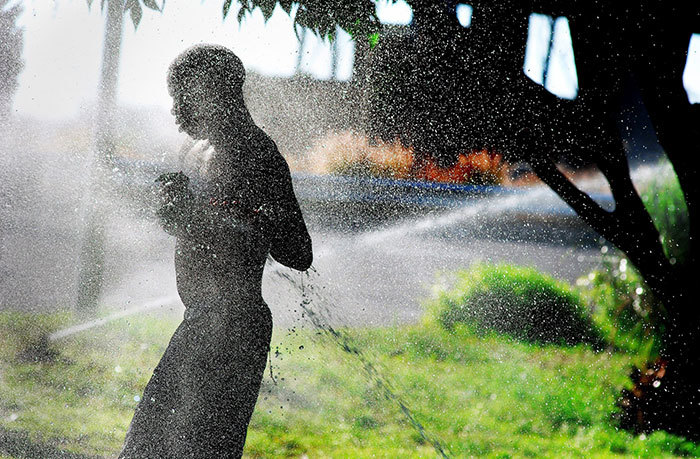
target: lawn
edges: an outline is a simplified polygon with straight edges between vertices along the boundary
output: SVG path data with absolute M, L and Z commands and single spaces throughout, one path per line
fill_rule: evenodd
M 250 457 L 434 457 L 439 456 L 431 441 L 439 442 L 449 456 L 524 457 L 671 457 L 679 455 L 700 455 L 700 446 L 661 432 L 646 436 L 629 434 L 614 427 L 615 399 L 626 383 L 632 356 L 621 353 L 594 352 L 587 346 L 565 347 L 526 344 L 495 334 L 483 335 L 459 323 L 450 331 L 428 322 L 419 325 L 386 328 L 337 330 L 341 347 L 329 332 L 320 332 L 311 326 L 275 330 L 271 351 L 272 375 L 267 369 L 259 401 L 249 431 L 245 454 Z M 72 322 L 70 315 L 36 317 L 0 312 L 0 458 L 49 456 L 70 453 L 59 457 L 114 457 L 119 449 L 139 396 L 178 322 L 177 317 L 155 313 L 118 320 L 49 345 L 40 341 L 41 334 Z

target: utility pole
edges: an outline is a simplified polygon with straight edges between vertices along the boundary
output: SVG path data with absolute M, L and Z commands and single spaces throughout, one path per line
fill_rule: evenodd
M 338 80 L 337 76 L 339 55 L 339 45 L 340 27 L 336 26 L 336 31 L 335 35 L 333 39 L 330 43 L 331 51 L 331 80 Z
M 104 223 L 106 215 L 103 205 L 105 190 L 102 182 L 109 172 L 109 167 L 112 161 L 114 152 L 113 125 L 123 27 L 124 8 L 125 0 L 108 0 L 100 79 L 99 83 L 93 157 L 89 176 L 88 195 L 84 200 L 83 214 L 86 224 L 83 237 L 79 263 L 79 272 L 76 308 L 80 314 L 94 315 L 102 288 L 104 277 L 105 246 Z
M 100 80 L 98 88 L 98 100 L 95 139 L 95 146 L 97 159 L 107 164 L 111 161 L 114 150 L 112 130 L 119 70 L 120 53 L 123 32 L 124 0 L 108 0 L 107 14 L 104 39 Z
M 296 66 L 296 73 L 297 75 L 301 73 L 301 68 L 303 60 L 303 54 L 305 50 L 306 39 L 307 35 L 307 29 L 300 27 L 301 31 L 299 36 L 298 34 L 298 52 Z
M 558 18 L 548 17 L 549 31 L 549 39 L 547 49 L 543 66 L 543 70 L 542 83 L 543 87 L 547 88 L 547 84 L 548 80 L 553 48 L 554 46 L 555 28 Z

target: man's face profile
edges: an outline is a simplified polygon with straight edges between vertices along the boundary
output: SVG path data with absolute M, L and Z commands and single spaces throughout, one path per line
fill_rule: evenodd
M 205 92 L 199 84 L 191 81 L 187 82 L 183 81 L 175 84 L 169 87 L 170 94 L 173 99 L 173 107 L 171 111 L 180 130 L 195 139 L 201 139 L 206 138 L 206 126 L 209 120 L 207 113 L 210 113 Z
M 180 129 L 194 139 L 211 139 L 211 135 L 220 134 L 225 127 L 231 128 L 243 121 L 242 113 L 246 111 L 242 95 L 242 87 L 245 77 L 245 70 L 239 58 L 228 49 L 215 45 L 198 45 L 187 50 L 177 57 L 168 71 L 168 89 L 173 101 L 172 112 Z

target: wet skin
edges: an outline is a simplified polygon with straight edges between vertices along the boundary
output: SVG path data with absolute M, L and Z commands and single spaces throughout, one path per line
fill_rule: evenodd
M 164 457 L 241 457 L 248 424 L 254 408 L 266 362 L 272 328 L 271 314 L 261 295 L 262 274 L 268 254 L 284 265 L 302 271 L 310 267 L 312 260 L 311 241 L 293 190 L 288 166 L 272 140 L 254 124 L 240 98 L 228 101 L 225 110 L 218 109 L 216 98 L 195 84 L 185 86 L 187 90 L 169 89 L 174 101 L 172 112 L 180 129 L 194 139 L 207 139 L 216 151 L 208 170 L 203 194 L 199 195 L 190 190 L 187 177 L 180 172 L 160 176 L 160 207 L 158 214 L 164 229 L 177 238 L 175 260 L 178 292 L 186 308 L 185 315 L 147 386 L 130 427 L 120 458 Z

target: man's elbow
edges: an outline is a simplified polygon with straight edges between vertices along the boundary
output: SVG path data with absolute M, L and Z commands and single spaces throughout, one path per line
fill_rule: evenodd
M 313 260 L 313 253 L 310 244 L 299 250 L 291 250 L 287 247 L 273 247 L 271 254 L 276 261 L 287 267 L 300 271 L 306 271 L 311 267 Z
M 300 271 L 305 271 L 312 267 L 313 259 L 313 254 L 311 249 L 309 247 L 309 249 L 299 264 L 299 268 L 294 268 Z
M 308 270 L 311 266 L 313 262 L 313 254 L 310 248 L 297 256 L 286 265 L 291 268 L 300 271 L 304 271 Z

